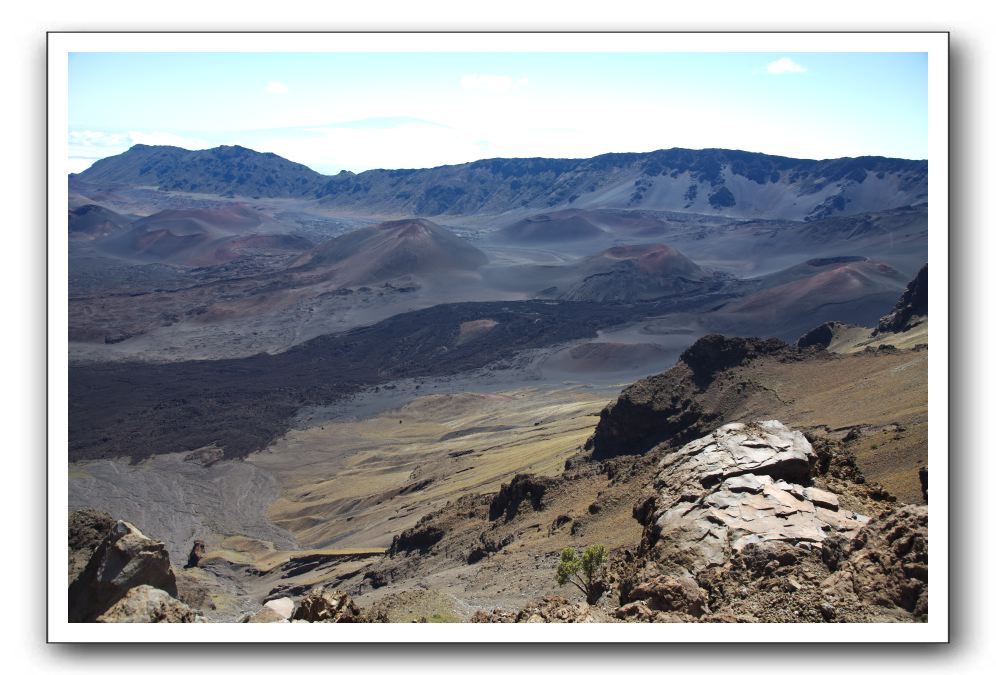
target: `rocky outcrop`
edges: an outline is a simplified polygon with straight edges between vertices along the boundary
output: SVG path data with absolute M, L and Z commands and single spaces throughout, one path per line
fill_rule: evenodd
M 810 330 L 798 339 L 796 346 L 800 350 L 809 348 L 826 349 L 831 343 L 837 330 L 848 325 L 837 321 L 830 321 Z
M 873 335 L 885 332 L 893 333 L 906 331 L 917 323 L 916 319 L 928 316 L 927 265 L 924 265 L 913 280 L 909 284 L 891 313 L 881 318 Z
M 834 598 L 855 599 L 879 609 L 899 614 L 910 613 L 919 620 L 926 621 L 928 612 L 927 597 L 928 565 L 927 536 L 928 532 L 928 516 L 926 506 L 908 505 L 885 513 L 871 522 L 856 535 L 850 543 L 847 558 L 840 563 L 837 571 L 822 583 L 823 593 Z
M 815 435 L 810 439 L 774 420 L 747 424 L 728 424 L 663 456 L 648 491 L 633 507 L 634 517 L 645 526 L 640 548 L 615 556 L 606 574 L 620 604 L 611 614 L 617 620 L 631 622 L 798 622 L 923 621 L 927 612 L 927 507 L 893 507 L 895 499 L 874 483 L 867 482 L 844 443 Z M 872 520 L 850 509 L 873 514 Z
M 507 521 L 514 518 L 523 502 L 528 502 L 532 509 L 537 511 L 543 509 L 543 497 L 551 482 L 551 480 L 526 474 L 517 474 L 509 484 L 503 484 L 492 500 L 489 509 L 489 520 L 493 521 L 503 517 Z
M 572 602 L 561 596 L 551 595 L 531 602 L 518 612 L 502 609 L 497 609 L 490 611 L 479 610 L 470 620 L 474 623 L 581 623 L 604 622 L 608 620 L 606 613 L 599 608 L 593 607 L 582 601 Z
M 201 540 L 195 540 L 190 551 L 187 562 L 185 566 L 187 568 L 197 567 L 200 561 L 205 556 L 205 543 Z
M 85 568 L 96 549 L 111 531 L 116 521 L 108 514 L 90 509 L 84 509 L 69 514 L 68 533 L 69 567 L 69 583 L 73 582 Z
M 370 570 L 363 575 L 363 579 L 369 582 L 372 588 L 375 589 L 388 585 L 389 581 L 388 577 L 382 570 Z
M 444 530 L 431 524 L 434 513 L 421 519 L 412 527 L 395 536 L 389 549 L 388 553 L 392 556 L 402 553 L 415 552 L 426 553 L 446 535 Z
M 722 372 L 748 363 L 761 356 L 788 353 L 792 349 L 780 340 L 752 338 L 731 338 L 718 335 L 708 335 L 700 339 L 681 354 L 677 364 L 664 373 L 643 379 L 624 389 L 617 400 L 602 410 L 595 432 L 587 441 L 586 448 L 591 449 L 593 458 L 601 460 L 624 454 L 640 454 L 665 441 L 677 445 L 702 435 L 718 421 L 716 412 L 703 408 L 698 395 Z
M 141 585 L 132 588 L 109 609 L 96 618 L 96 623 L 188 623 L 203 622 L 204 618 L 188 606 L 165 591 L 149 585 Z
M 642 454 L 665 440 L 681 441 L 699 435 L 714 418 L 702 408 L 695 396 L 698 389 L 694 384 L 688 365 L 680 362 L 664 373 L 641 380 L 623 390 L 618 398 L 601 411 L 599 421 L 593 434 L 587 441 L 585 447 L 591 450 L 593 459 L 602 460 L 621 455 Z
M 782 542 L 807 549 L 818 548 L 831 532 L 852 537 L 868 519 L 841 508 L 837 495 L 807 484 L 817 457 L 806 437 L 775 420 L 749 424 L 732 423 L 665 456 L 661 462 L 654 486 L 656 493 L 653 504 L 639 511 L 645 515 L 643 549 L 656 551 L 656 558 L 677 561 L 692 574 L 713 565 L 721 565 L 748 545 L 769 542 Z
M 292 619 L 310 622 L 346 623 L 357 623 L 364 622 L 363 614 L 347 593 L 324 588 L 322 589 L 314 589 L 303 597 L 292 615 Z
M 495 553 L 506 547 L 516 539 L 513 533 L 500 539 L 482 531 L 477 544 L 471 550 L 467 558 L 468 564 L 473 564 L 485 558 L 490 554 Z
M 701 386 L 708 384 L 718 373 L 749 362 L 761 356 L 780 353 L 788 350 L 788 345 L 780 340 L 772 339 L 730 337 L 713 334 L 699 339 L 681 355 L 680 359 L 690 367 L 697 383 Z
M 176 581 L 164 543 L 148 538 L 130 523 L 119 520 L 94 552 L 82 573 L 69 587 L 69 621 L 93 621 L 120 600 L 134 587 L 146 585 L 162 590 L 172 597 L 177 597 Z

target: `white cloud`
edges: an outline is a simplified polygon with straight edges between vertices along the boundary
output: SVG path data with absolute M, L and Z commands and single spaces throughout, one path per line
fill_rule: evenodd
M 784 57 L 771 62 L 767 66 L 767 71 L 772 74 L 801 73 L 807 72 L 806 68 L 787 57 Z
M 204 139 L 182 136 L 168 132 L 156 131 L 151 132 L 131 131 L 127 133 L 130 145 L 138 144 L 155 145 L 167 145 L 180 147 L 191 150 L 210 148 L 210 143 Z
M 86 130 L 69 131 L 68 148 L 72 171 L 79 172 L 89 167 L 94 161 L 124 152 L 136 144 L 176 146 L 192 150 L 204 149 L 212 146 L 204 139 L 189 137 L 162 131 L 145 132 L 141 131 L 113 132 Z
M 511 77 L 506 75 L 480 74 L 467 74 L 462 77 L 460 83 L 462 88 L 468 90 L 484 91 L 490 93 L 505 93 L 512 90 L 513 88 L 527 86 L 529 82 L 528 78 L 522 77 L 516 80 Z
M 289 87 L 280 81 L 272 80 L 267 83 L 267 84 L 264 90 L 266 94 L 277 95 L 283 95 L 289 93 Z
M 99 131 L 84 130 L 82 131 L 69 131 L 69 142 L 70 146 L 77 146 L 97 148 L 115 147 L 127 143 L 128 139 L 128 135 L 124 133 L 110 133 Z
M 202 149 L 208 147 L 208 142 L 203 139 L 183 136 L 169 132 L 159 131 L 146 132 L 140 131 L 116 132 L 108 132 L 88 130 L 69 131 L 69 142 L 70 146 L 98 149 L 123 147 L 126 149 L 136 144 L 159 145 L 169 145 L 192 149 Z

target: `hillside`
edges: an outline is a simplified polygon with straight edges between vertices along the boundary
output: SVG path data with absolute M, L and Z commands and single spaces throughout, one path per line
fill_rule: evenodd
M 204 403 L 196 398 L 233 390 L 221 380 L 237 373 L 260 388 L 258 401 L 225 399 L 196 419 L 193 434 L 167 438 L 168 451 L 131 465 L 103 440 L 73 448 L 72 503 L 112 511 L 143 529 L 94 513 L 75 514 L 70 521 L 70 604 L 83 620 L 118 621 L 147 614 L 146 598 L 164 605 L 165 621 L 354 621 L 917 622 L 928 620 L 926 471 L 927 449 L 927 344 L 899 348 L 881 341 L 843 354 L 814 345 L 794 347 L 777 340 L 708 335 L 684 351 L 674 368 L 631 384 L 609 405 L 584 387 L 499 391 L 489 394 L 425 394 L 367 417 L 301 415 L 293 426 L 272 425 L 270 447 L 239 462 L 223 461 L 245 451 L 204 424 L 231 411 L 249 412 L 239 427 L 268 414 L 260 403 L 293 407 L 316 392 L 282 392 L 264 380 L 268 371 L 327 384 L 329 374 L 354 366 L 358 381 L 371 373 L 355 345 L 326 340 L 274 357 L 222 364 L 198 378 L 190 367 L 164 378 L 173 367 L 146 368 L 129 383 L 121 371 L 74 369 L 69 385 L 103 393 L 94 404 L 111 417 L 145 426 L 165 408 L 181 415 L 155 428 L 172 429 Z M 498 302 L 451 318 L 431 312 L 410 319 L 424 346 L 432 330 L 452 354 L 476 344 L 490 356 L 542 322 L 538 335 L 584 333 L 590 318 L 568 328 L 566 315 L 542 317 L 553 305 L 533 302 L 520 317 Z M 587 603 L 552 574 L 561 550 L 597 544 L 608 547 L 608 563 Z M 155 588 L 139 587 L 124 564 L 115 588 L 102 587 L 93 572 L 112 548 L 116 556 L 156 561 Z M 368 360 L 411 374 L 410 332 L 381 326 L 374 344 L 386 346 Z M 921 306 L 926 274 L 911 282 L 897 307 Z M 126 447 L 147 447 L 161 440 L 130 434 Z M 195 509 L 161 508 L 178 494 Z M 154 495 L 162 501 L 150 508 L 132 495 Z M 905 330 L 926 337 L 925 321 Z
M 584 210 L 569 209 L 561 211 L 540 214 L 523 219 L 503 228 L 499 233 L 499 237 L 512 242 L 525 243 L 559 242 L 579 240 L 600 236 L 604 232 Z
M 97 239 L 109 236 L 122 231 L 135 219 L 95 204 L 85 204 L 68 211 L 68 227 L 70 237 L 88 239 Z
M 373 283 L 406 275 L 423 275 L 451 271 L 472 271 L 486 263 L 488 259 L 483 252 L 443 227 L 425 219 L 404 219 L 362 228 L 325 242 L 302 256 L 293 265 L 299 268 L 335 268 L 337 282 L 341 284 Z
M 926 460 L 926 350 L 883 350 L 842 355 L 714 336 L 697 345 L 669 372 L 635 383 L 597 417 L 598 400 L 579 391 L 518 391 L 492 395 L 424 396 L 405 406 L 368 419 L 317 421 L 287 434 L 268 452 L 251 456 L 250 461 L 200 465 L 171 454 L 131 468 L 101 463 L 79 463 L 75 482 L 91 502 L 117 506 L 117 516 L 139 520 L 144 531 L 168 540 L 174 562 L 190 547 L 191 529 L 175 513 L 144 510 L 110 493 L 149 483 L 162 491 L 181 489 L 164 480 L 181 469 L 199 482 L 182 493 L 205 503 L 245 498 L 239 480 L 249 480 L 261 496 L 228 517 L 253 523 L 255 535 L 232 537 L 199 522 L 196 531 L 206 544 L 193 570 L 177 570 L 177 581 L 210 589 L 213 604 L 199 607 L 211 620 L 234 620 L 272 599 L 288 598 L 297 608 L 311 590 L 325 586 L 350 593 L 362 608 L 386 612 L 388 620 L 512 620 L 541 612 L 543 622 L 569 616 L 539 609 L 549 602 L 570 608 L 577 592 L 557 586 L 552 572 L 561 549 L 603 543 L 612 551 L 603 595 L 587 611 L 601 621 L 793 621 L 923 621 L 927 598 L 862 599 L 820 590 L 847 559 L 849 538 L 877 536 L 874 528 L 912 511 L 920 524 L 903 532 L 925 538 L 926 507 L 897 505 L 922 502 L 918 470 Z M 737 463 L 705 453 L 699 468 L 687 463 L 728 421 L 785 420 L 765 425 L 785 441 L 750 440 L 736 451 Z M 661 574 L 690 579 L 689 591 L 700 599 L 691 607 L 635 591 Z M 387 554 L 355 560 L 339 551 L 371 551 L 391 544 Z M 276 535 L 296 537 L 302 550 L 277 550 Z M 594 430 L 590 451 L 578 452 L 585 436 Z M 699 534 L 728 527 L 732 538 Z M 684 520 L 664 516 L 678 502 Z M 896 574 L 924 577 L 898 564 Z M 746 477 L 742 462 L 758 465 Z M 178 596 L 193 605 L 197 594 Z
M 232 204 L 218 208 L 168 209 L 135 221 L 130 228 L 114 236 L 104 238 L 97 247 L 101 252 L 122 258 L 148 262 L 169 263 L 198 266 L 219 264 L 233 259 L 249 250 L 300 252 L 311 247 L 311 242 L 299 236 L 280 232 L 280 227 L 258 211 L 241 204 Z
M 578 262 L 575 272 L 582 278 L 566 289 L 560 297 L 566 300 L 578 300 L 602 302 L 628 302 L 653 299 L 685 291 L 693 287 L 701 286 L 712 276 L 677 250 L 665 245 L 648 244 L 614 247 Z
M 894 268 L 884 263 L 860 257 L 842 257 L 813 259 L 756 280 L 762 285 L 759 289 L 721 308 L 714 317 L 717 326 L 723 327 L 726 321 L 732 321 L 732 325 L 746 325 L 763 334 L 790 337 L 798 335 L 816 322 L 835 320 L 866 325 L 875 322 L 903 290 L 907 279 Z

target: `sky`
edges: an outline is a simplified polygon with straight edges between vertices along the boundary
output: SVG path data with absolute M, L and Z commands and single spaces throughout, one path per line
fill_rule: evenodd
M 263 152 L 273 152 L 326 174 L 381 168 L 421 168 L 494 157 L 588 157 L 609 152 L 642 152 L 665 148 L 726 148 L 813 159 L 868 155 L 922 159 L 927 157 L 927 56 L 915 53 L 74 53 L 69 56 L 69 171 L 80 172 L 98 159 L 123 152 L 138 143 L 199 149 L 237 144 Z

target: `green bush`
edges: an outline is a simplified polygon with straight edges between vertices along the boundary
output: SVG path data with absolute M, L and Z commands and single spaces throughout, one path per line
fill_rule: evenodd
M 562 551 L 560 561 L 556 570 L 556 577 L 558 584 L 562 586 L 570 582 L 585 594 L 586 601 L 590 604 L 595 604 L 602 591 L 602 584 L 596 579 L 600 568 L 607 562 L 608 556 L 606 548 L 600 544 L 595 544 L 587 548 L 579 558 L 574 548 L 566 548 Z

